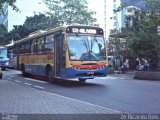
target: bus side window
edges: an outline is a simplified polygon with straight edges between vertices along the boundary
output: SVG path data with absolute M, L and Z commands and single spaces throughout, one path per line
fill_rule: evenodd
M 25 47 L 25 53 L 30 53 L 30 41 L 28 42 L 26 42 Z
M 37 39 L 37 52 L 43 52 L 44 46 L 44 37 L 41 37 Z
M 53 49 L 54 47 L 54 38 L 53 34 L 46 36 L 45 47 L 44 45 L 45 52 L 51 51 L 55 50 Z
M 31 53 L 33 53 L 34 45 L 34 40 L 32 40 L 31 43 Z
M 32 53 L 36 53 L 37 51 L 37 40 L 35 38 L 32 42 Z
M 20 52 L 19 50 L 20 54 L 24 54 L 25 52 L 25 43 L 21 43 L 23 44 L 20 44 Z

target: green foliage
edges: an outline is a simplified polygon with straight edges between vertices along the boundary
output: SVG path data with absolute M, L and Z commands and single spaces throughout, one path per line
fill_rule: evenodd
M 145 11 L 140 9 L 134 8 L 132 8 L 133 11 L 133 15 L 126 16 L 126 22 L 125 20 L 126 26 L 121 30 L 121 34 L 117 35 L 116 35 L 113 37 L 117 40 L 116 41 L 120 38 L 126 39 L 126 41 L 125 45 L 124 45 L 121 43 L 115 44 L 116 46 L 125 46 L 126 49 L 127 47 L 129 51 L 129 55 L 136 58 L 144 58 L 148 60 L 150 62 L 151 68 L 155 69 L 160 61 L 160 36 L 157 35 L 157 26 L 159 26 L 160 24 L 160 1 L 158 0 L 144 0 L 146 4 L 147 10 Z M 120 9 L 122 10 L 122 9 L 126 7 L 126 5 L 122 5 Z M 123 55 L 122 53 L 123 57 L 126 57 Z M 119 52 L 121 49 L 120 47 Z
M 59 22 L 58 21 L 55 17 L 51 16 L 53 17 L 46 16 L 43 14 L 38 14 L 40 15 L 35 15 L 32 17 L 27 17 L 27 18 L 24 23 L 24 26 L 29 30 L 35 31 L 41 29 L 48 29 L 53 28 L 59 26 Z
M 76 23 L 89 25 L 90 24 L 94 24 L 96 21 L 96 19 L 91 16 L 95 14 L 95 12 L 88 9 L 86 0 L 44 0 L 45 4 L 46 4 L 50 11 L 50 12 L 47 13 L 51 16 L 52 16 L 56 17 L 61 24 L 69 24 Z
M 7 34 L 7 30 L 4 25 L 0 24 L 0 45 L 2 45 L 6 44 L 5 39 L 5 38 Z
M 88 10 L 87 3 L 85 0 L 44 0 L 46 4 L 50 10 L 51 11 L 46 14 L 49 16 L 47 16 L 43 14 L 34 15 L 33 17 L 27 17 L 23 25 L 18 25 L 14 26 L 13 30 L 8 33 L 2 33 L 1 36 L 5 42 L 3 42 L 3 44 L 8 44 L 12 39 L 16 41 L 17 40 L 21 39 L 29 35 L 30 33 L 40 29 L 48 29 L 60 26 L 60 25 L 67 24 L 75 23 L 84 24 L 92 24 L 97 20 L 91 16 L 95 14 L 95 12 Z M 2 9 L 2 5 L 6 2 L 15 10 L 19 10 L 18 9 L 15 5 L 16 0 L 1 0 L 0 3 L 0 10 Z M 2 42 L 0 43 L 2 44 Z
M 157 34 L 157 33 L 156 29 L 159 24 L 160 26 L 160 17 L 159 13 L 157 13 L 158 8 L 156 7 L 158 3 L 154 1 L 148 0 L 146 0 L 148 4 L 149 7 L 150 5 L 150 10 L 148 11 L 140 11 L 134 14 L 136 15 L 132 17 L 138 16 L 136 17 L 140 19 L 133 19 L 131 20 L 133 24 L 129 27 L 129 26 L 126 27 L 126 31 L 130 31 L 132 34 L 131 36 L 127 36 L 127 40 L 129 43 L 129 47 L 132 51 L 133 55 L 136 57 L 142 58 L 146 58 L 149 61 L 152 68 L 156 68 L 159 62 L 160 58 L 160 38 Z M 128 18 L 126 22 L 126 23 L 128 22 L 129 23 L 130 22 Z
M 7 40 L 13 40 L 11 39 L 15 40 L 15 41 L 25 37 L 28 36 L 29 33 L 33 31 L 32 30 L 28 30 L 24 25 L 15 25 L 12 31 L 10 31 L 10 33 L 8 35 Z
M 154 12 L 159 13 L 160 11 L 160 0 L 143 0 L 147 3 L 147 7 L 150 12 Z
M 1 39 L 0 44 L 9 44 L 11 40 L 14 40 L 15 41 L 23 38 L 27 36 L 32 32 L 39 30 L 49 29 L 59 26 L 59 23 L 57 19 L 52 16 L 53 17 L 46 16 L 43 14 L 38 14 L 40 15 L 35 15 L 31 17 L 27 17 L 27 18 L 24 23 L 23 25 L 15 25 L 13 29 L 13 30 L 8 33 L 7 34 L 7 30 L 5 34 L 4 35 L 4 31 L 2 34 L 1 29 L 2 29 L 0 26 L 0 33 L 3 37 L 3 43 Z

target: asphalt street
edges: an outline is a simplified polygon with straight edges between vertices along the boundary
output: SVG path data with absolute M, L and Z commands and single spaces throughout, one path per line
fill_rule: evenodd
M 146 113 L 150 114 L 152 113 L 157 114 L 155 113 L 160 113 L 160 97 L 159 93 L 160 89 L 160 81 L 159 81 L 137 80 L 133 79 L 133 72 L 125 74 L 111 74 L 104 78 L 97 78 L 93 80 L 89 80 L 85 83 L 83 84 L 76 81 L 59 80 L 57 84 L 52 84 L 48 82 L 32 79 L 34 78 L 23 78 L 20 74 L 20 72 L 12 70 L 8 70 L 10 71 L 5 71 L 4 74 L 3 79 L 5 79 L 8 81 L 25 86 L 29 86 L 29 87 L 52 93 L 69 98 L 74 99 L 95 105 L 127 113 Z

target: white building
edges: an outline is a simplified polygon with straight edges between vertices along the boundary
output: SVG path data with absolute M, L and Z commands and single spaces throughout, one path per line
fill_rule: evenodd
M 118 9 L 120 6 L 121 0 L 110 0 L 110 4 L 108 4 L 108 0 L 104 0 L 104 31 L 106 40 L 107 40 L 110 33 L 111 28 L 112 29 L 117 29 L 115 30 L 120 31 L 121 25 L 121 11 L 118 11 Z

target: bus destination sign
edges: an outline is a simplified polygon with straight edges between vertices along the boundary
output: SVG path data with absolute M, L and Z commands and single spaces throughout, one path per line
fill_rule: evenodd
M 72 32 L 77 33 L 87 33 L 96 34 L 96 29 L 92 29 L 82 28 L 72 28 Z

